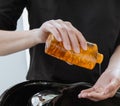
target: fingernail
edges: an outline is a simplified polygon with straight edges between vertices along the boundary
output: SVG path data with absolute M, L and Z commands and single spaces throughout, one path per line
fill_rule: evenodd
M 80 53 L 80 49 L 78 48 L 76 48 L 75 51 L 76 53 Z
M 83 43 L 82 45 L 81 43 L 81 46 L 83 50 L 87 50 L 87 43 Z
M 79 94 L 78 97 L 80 98 L 84 98 L 88 95 L 84 93 L 85 94 Z
M 71 49 L 70 45 L 64 45 L 65 49 L 67 50 L 71 50 Z
M 69 45 L 67 45 L 67 50 L 71 50 L 71 46 Z
M 57 39 L 58 41 L 62 41 L 62 40 L 59 36 Z
M 85 50 L 87 50 L 87 46 L 84 45 L 82 48 Z
M 79 93 L 78 98 L 81 98 L 81 94 L 80 95 Z

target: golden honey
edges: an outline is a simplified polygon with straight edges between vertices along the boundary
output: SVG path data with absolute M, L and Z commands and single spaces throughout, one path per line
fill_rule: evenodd
M 67 50 L 63 47 L 63 43 L 56 40 L 52 34 L 50 34 L 46 42 L 45 51 L 45 53 L 52 56 L 64 61 L 69 63 L 75 65 L 85 68 L 92 70 L 95 67 L 96 63 L 101 64 L 103 60 L 103 54 L 102 54 L 98 52 L 98 48 L 96 44 L 88 42 L 87 43 L 87 50 L 83 50 L 80 46 L 80 53 L 76 53 L 72 50 Z

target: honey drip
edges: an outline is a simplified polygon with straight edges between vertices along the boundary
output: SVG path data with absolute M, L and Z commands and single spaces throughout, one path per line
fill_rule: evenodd
M 76 53 L 72 50 L 67 50 L 63 47 L 63 43 L 62 42 L 58 42 L 54 37 L 52 34 L 50 34 L 46 42 L 45 51 L 45 53 L 52 56 L 64 61 L 69 63 L 75 65 L 85 68 L 92 70 L 95 67 L 96 63 L 101 64 L 103 60 L 103 54 L 102 54 L 98 52 L 98 48 L 96 44 L 88 42 L 87 43 L 87 50 L 83 50 L 80 46 L 80 53 Z

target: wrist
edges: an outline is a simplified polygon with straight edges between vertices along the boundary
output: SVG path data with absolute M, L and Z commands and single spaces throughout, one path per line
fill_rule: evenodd
M 39 29 L 34 29 L 30 30 L 29 34 L 30 32 L 30 34 L 33 38 L 36 44 L 45 43 L 48 35 L 46 35 L 48 34 L 42 31 L 40 30 L 42 29 L 37 28 Z
M 120 67 L 116 66 L 108 66 L 106 70 L 108 71 L 112 71 L 119 70 L 120 72 Z
M 35 44 L 38 44 L 42 42 L 40 36 L 39 38 L 40 34 L 39 36 L 39 30 L 37 29 L 31 29 L 33 30 L 29 30 L 28 33 L 31 38 Z

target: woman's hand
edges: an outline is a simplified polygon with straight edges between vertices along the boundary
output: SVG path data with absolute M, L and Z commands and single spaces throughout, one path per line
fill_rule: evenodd
M 98 101 L 106 99 L 114 96 L 117 90 L 119 89 L 120 85 L 120 69 L 110 68 L 112 69 L 106 69 L 106 71 L 102 74 L 98 80 L 92 88 L 81 91 L 81 93 L 77 96 L 80 98 L 87 98 L 94 101 Z
M 39 42 L 45 43 L 47 38 L 50 32 L 51 33 L 55 36 L 54 37 L 59 41 L 62 41 L 64 46 L 67 50 L 71 50 L 72 49 L 77 53 L 81 52 L 80 51 L 80 47 L 79 46 L 80 44 L 82 48 L 86 50 L 87 49 L 87 45 L 86 41 L 81 32 L 78 31 L 70 22 L 64 21 L 63 21 L 59 19 L 60 20 L 53 20 L 47 21 L 44 23 L 42 25 L 38 30 L 37 28 L 37 35 L 39 36 L 40 40 Z

